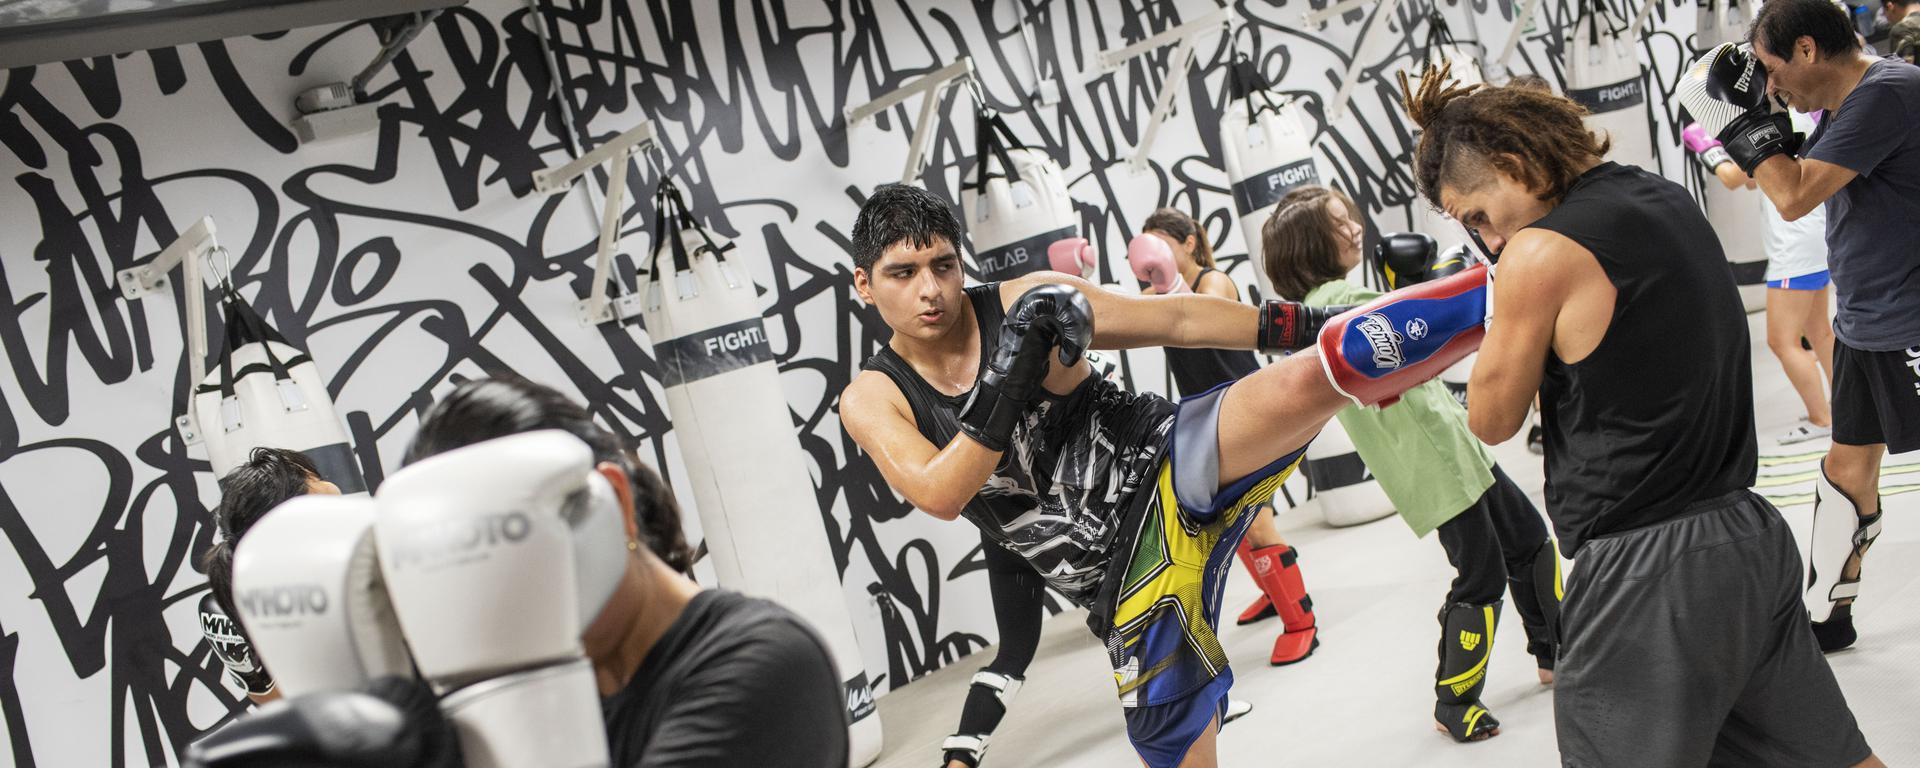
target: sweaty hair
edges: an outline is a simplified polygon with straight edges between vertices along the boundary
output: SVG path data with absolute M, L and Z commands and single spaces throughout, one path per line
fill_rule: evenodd
M 308 493 L 309 482 L 322 478 L 312 460 L 298 451 L 276 448 L 259 447 L 252 450 L 246 462 L 234 468 L 218 480 L 221 499 L 211 514 L 220 537 L 204 556 L 203 565 L 208 577 L 210 590 L 223 611 L 237 622 L 241 620 L 232 599 L 232 568 L 233 552 L 239 540 L 267 512 L 289 499 Z
M 1193 237 L 1195 241 L 1192 256 L 1195 262 L 1202 268 L 1215 268 L 1215 262 L 1207 234 L 1197 221 L 1184 212 L 1176 209 L 1163 207 L 1153 212 L 1144 222 L 1142 231 L 1157 231 L 1167 234 L 1177 241 L 1183 242 L 1189 237 Z
M 922 188 L 901 184 L 888 184 L 878 188 L 862 207 L 857 216 L 851 234 L 855 268 L 870 270 L 884 252 L 895 245 L 904 242 L 915 249 L 931 247 L 937 239 L 944 239 L 957 250 L 961 247 L 958 222 L 947 202 Z
M 1552 85 L 1543 77 L 1537 74 L 1528 73 L 1512 76 L 1507 83 L 1507 87 L 1528 89 L 1550 94 L 1554 91 Z
M 1784 59 L 1791 58 L 1797 40 L 1803 36 L 1811 37 L 1822 58 L 1860 50 L 1854 26 L 1846 11 L 1831 0 L 1766 0 L 1756 14 L 1749 30 L 1750 41 L 1775 56 Z
M 559 429 L 585 442 L 591 449 L 596 462 L 613 462 L 628 477 L 633 494 L 635 518 L 643 543 L 670 567 L 682 573 L 690 573 L 694 554 L 686 541 L 681 525 L 681 513 L 670 489 L 655 472 L 636 461 L 623 439 L 594 422 L 587 410 L 552 388 L 514 377 L 501 377 L 464 382 L 428 410 L 402 461 L 403 466 L 440 453 L 510 435 L 546 429 Z
M 1344 277 L 1348 271 L 1340 266 L 1339 253 L 1344 241 L 1339 225 L 1330 208 L 1330 203 L 1337 200 L 1346 207 L 1350 218 L 1360 215 L 1351 199 L 1339 190 L 1317 185 L 1308 185 L 1294 189 L 1281 198 L 1274 212 L 1262 227 L 1263 268 L 1280 298 L 1301 302 L 1310 291 L 1327 282 Z
M 1610 148 L 1610 141 L 1598 137 L 1582 123 L 1587 110 L 1567 98 L 1525 87 L 1464 85 L 1450 79 L 1450 62 L 1424 78 L 1415 92 L 1402 72 L 1401 81 L 1409 117 L 1423 130 L 1413 156 L 1420 192 L 1438 209 L 1442 184 L 1465 190 L 1478 188 L 1495 169 L 1517 180 L 1540 200 L 1558 200 L 1572 185 L 1586 166 L 1603 158 Z

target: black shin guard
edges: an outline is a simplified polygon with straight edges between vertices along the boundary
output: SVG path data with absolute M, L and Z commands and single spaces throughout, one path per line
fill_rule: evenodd
M 1553 670 L 1559 640 L 1555 633 L 1559 608 L 1563 592 L 1558 556 L 1554 540 L 1548 538 L 1527 559 L 1509 570 L 1509 587 L 1528 639 L 1528 652 L 1535 657 L 1539 668 Z
M 1485 604 L 1450 603 L 1443 607 L 1439 616 L 1442 632 L 1439 648 L 1439 664 L 1436 676 L 1436 720 L 1458 741 L 1475 741 L 1500 725 L 1479 701 L 1485 682 L 1502 601 Z

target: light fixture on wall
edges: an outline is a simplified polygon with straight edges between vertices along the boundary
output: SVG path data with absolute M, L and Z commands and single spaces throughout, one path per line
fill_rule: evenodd
M 937 108 L 945 89 L 955 85 L 967 85 L 981 108 L 988 107 L 978 89 L 977 77 L 970 57 L 962 56 L 950 64 L 901 87 L 883 94 L 869 102 L 846 110 L 844 115 L 849 132 L 866 120 L 896 106 L 915 95 L 926 94 L 915 124 L 901 183 L 915 184 L 923 166 L 925 147 L 941 115 Z
M 377 128 L 377 104 L 366 98 L 366 86 L 375 75 L 393 61 L 442 11 L 436 9 L 373 19 L 369 22 L 380 42 L 380 49 L 373 60 L 348 82 L 337 82 L 306 90 L 296 97 L 295 107 L 299 114 L 289 122 L 303 144 L 345 137 L 370 132 Z
M 581 323 L 588 326 L 640 317 L 643 311 L 640 293 L 624 292 L 617 298 L 609 299 L 607 288 L 613 253 L 619 241 L 622 210 L 625 204 L 627 169 L 631 157 L 654 146 L 655 132 L 650 120 L 642 120 L 639 124 L 592 150 L 560 166 L 535 171 L 531 176 L 535 193 L 547 195 L 561 194 L 571 189 L 573 182 L 603 163 L 607 165 L 608 183 L 601 215 L 600 235 L 589 295 L 576 304 Z

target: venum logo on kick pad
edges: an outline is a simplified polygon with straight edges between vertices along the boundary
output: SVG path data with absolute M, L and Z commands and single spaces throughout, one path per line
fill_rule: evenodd
M 1393 328 L 1391 321 L 1379 313 L 1369 313 L 1357 321 L 1356 326 L 1371 348 L 1373 365 L 1384 370 L 1396 370 L 1404 365 L 1404 356 L 1401 346 L 1404 338 Z

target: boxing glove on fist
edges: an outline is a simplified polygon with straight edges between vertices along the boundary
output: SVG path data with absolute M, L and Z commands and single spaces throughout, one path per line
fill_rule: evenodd
M 1682 104 L 1707 133 L 1719 141 L 1734 163 L 1749 175 L 1764 161 L 1772 156 L 1797 152 L 1800 144 L 1800 136 L 1793 132 L 1788 115 L 1774 110 L 1767 95 L 1767 78 L 1765 70 L 1747 47 L 1726 43 L 1712 49 L 1695 61 L 1682 77 L 1678 94 Z
M 1376 246 L 1376 257 L 1383 267 L 1386 280 L 1391 290 L 1426 281 L 1438 255 L 1437 244 L 1432 237 L 1421 233 L 1392 233 L 1383 236 Z
M 1091 280 L 1097 263 L 1097 253 L 1089 241 L 1080 237 L 1061 239 L 1051 244 L 1048 249 L 1049 265 L 1052 270 L 1080 276 Z
M 1133 238 L 1129 243 L 1128 254 L 1129 264 L 1136 278 L 1149 284 L 1157 295 L 1166 295 L 1189 291 L 1170 247 L 1166 242 L 1157 236 L 1143 233 Z
M 189 768 L 254 768 L 258 766 L 327 766 L 334 768 L 456 768 L 463 764 L 460 746 L 451 726 L 441 715 L 435 695 L 423 682 L 403 677 L 379 678 L 356 690 L 319 691 L 273 703 L 240 718 L 188 747 L 182 763 Z
M 960 427 L 965 434 L 993 451 L 1005 451 L 1023 412 L 1039 389 L 1049 369 L 1048 357 L 1057 349 L 1061 365 L 1073 365 L 1091 343 L 1093 332 L 1093 313 L 1084 295 L 1068 285 L 1042 285 L 1027 291 L 1009 308 L 999 334 L 998 345 L 960 414 Z
M 1711 137 L 1699 122 L 1691 122 L 1682 131 L 1683 143 L 1709 172 L 1717 173 L 1718 165 L 1733 161 L 1722 143 Z

